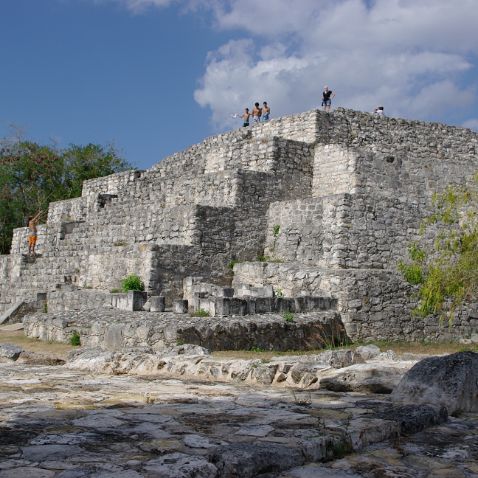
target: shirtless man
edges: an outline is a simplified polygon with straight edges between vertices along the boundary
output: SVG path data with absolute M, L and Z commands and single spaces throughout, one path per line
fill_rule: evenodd
M 241 116 L 243 120 L 243 127 L 248 127 L 249 125 L 250 118 L 251 114 L 249 111 L 249 108 L 245 108 L 244 111 L 243 115 Z
M 331 90 L 330 91 L 327 85 L 324 86 L 322 104 L 324 111 L 329 112 L 330 112 L 331 104 L 331 99 L 335 97 L 335 93 Z
M 269 120 L 270 112 L 270 108 L 267 103 L 268 102 L 263 102 L 262 113 L 262 121 L 265 122 Z
M 42 211 L 40 211 L 34 216 L 29 216 L 28 221 L 28 226 L 29 230 L 28 241 L 29 248 L 28 255 L 35 255 L 35 250 L 37 239 L 37 226 L 39 219 L 42 214 Z
M 262 114 L 262 109 L 259 107 L 259 103 L 257 101 L 254 105 L 253 112 L 252 111 L 253 121 L 256 123 L 260 122 Z

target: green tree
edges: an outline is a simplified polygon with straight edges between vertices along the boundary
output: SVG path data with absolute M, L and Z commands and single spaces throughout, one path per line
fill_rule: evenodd
M 478 298 L 478 173 L 471 184 L 467 186 L 450 186 L 443 193 L 435 195 L 433 199 L 433 213 L 423 221 L 420 241 L 409 246 L 409 261 L 399 263 L 400 270 L 408 282 L 418 286 L 419 303 L 415 310 L 418 315 L 425 316 L 431 314 L 448 315 L 451 320 L 456 309 L 468 302 L 476 302 Z
M 46 212 L 50 202 L 80 196 L 83 180 L 104 176 L 132 168 L 127 162 L 120 158 L 114 149 L 92 144 L 81 146 L 72 145 L 64 150 L 49 146 L 43 146 L 30 141 L 5 141 L 0 141 L 0 253 L 6 255 L 9 251 L 14 228 L 25 226 L 26 218 L 42 210 Z

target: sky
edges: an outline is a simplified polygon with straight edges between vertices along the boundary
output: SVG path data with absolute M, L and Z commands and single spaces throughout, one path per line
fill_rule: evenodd
M 140 169 L 147 168 L 169 155 L 214 134 L 240 127 L 240 120 L 231 116 L 256 102 L 268 101 L 273 117 L 320 107 L 322 90 L 325 84 L 336 93 L 333 105 L 371 112 L 377 105 L 383 105 L 388 116 L 441 122 L 478 129 L 478 0 L 0 0 L 0 137 L 20 135 L 38 142 L 65 147 L 71 144 L 95 143 L 114 146 L 125 159 Z

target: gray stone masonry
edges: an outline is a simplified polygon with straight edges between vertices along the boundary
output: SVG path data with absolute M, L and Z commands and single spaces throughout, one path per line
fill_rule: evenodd
M 370 114 L 340 109 L 330 114 L 315 110 L 274 120 L 213 137 L 164 159 L 147 171 L 130 171 L 84 182 L 82 197 L 50 204 L 47 223 L 39 228 L 38 258 L 26 260 L 26 227 L 15 231 L 10 255 L 0 257 L 0 312 L 18 302 L 35 300 L 37 292 L 48 293 L 48 311 L 58 311 L 103 306 L 105 295 L 128 274 L 139 274 L 149 295 L 164 296 L 167 308 L 183 295 L 183 279 L 194 275 L 224 291 L 234 283 L 235 297 L 223 295 L 222 304 L 264 292 L 287 299 L 318 297 L 333 300 L 351 338 L 478 341 L 476 316 L 463 310 L 450 328 L 439 328 L 434 318 L 419 320 L 409 316 L 413 303 L 412 291 L 397 273 L 397 262 L 406 255 L 407 244 L 416 237 L 421 219 L 428 213 L 432 194 L 452 183 L 465 184 L 478 169 L 478 135 L 469 130 L 433 123 L 374 117 Z M 68 284 L 92 293 L 85 297 L 81 291 L 60 293 Z M 87 304 L 80 297 L 92 299 Z

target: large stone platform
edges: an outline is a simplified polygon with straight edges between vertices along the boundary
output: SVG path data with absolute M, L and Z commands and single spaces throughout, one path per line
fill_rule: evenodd
M 294 314 L 293 321 L 287 322 L 281 314 L 270 314 L 234 317 L 192 317 L 187 314 L 140 312 L 130 312 L 108 309 L 93 309 L 78 311 L 70 311 L 53 314 L 37 314 L 24 317 L 25 334 L 30 337 L 49 341 L 68 342 L 74 331 L 80 334 L 82 345 L 94 347 L 101 346 L 110 350 L 147 347 L 157 352 L 180 344 L 196 344 L 212 350 L 250 350 L 256 348 L 266 350 L 282 350 L 319 349 L 329 345 L 347 343 L 347 337 L 342 323 L 336 311 L 308 314 Z

